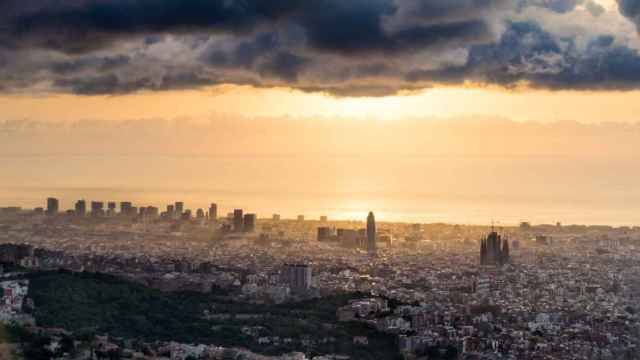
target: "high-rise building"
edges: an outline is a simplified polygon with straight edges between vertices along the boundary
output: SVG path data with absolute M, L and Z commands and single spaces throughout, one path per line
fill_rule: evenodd
M 100 216 L 104 215 L 104 203 L 99 201 L 92 201 L 91 204 L 91 215 L 94 216 Z
M 85 216 L 86 214 L 86 201 L 84 200 L 78 200 L 75 204 L 75 215 L 78 216 Z
M 175 209 L 175 214 L 178 218 L 179 217 L 183 214 L 184 210 L 184 203 L 182 202 L 175 202 L 175 206 L 174 211 Z
M 215 223 L 217 220 L 217 205 L 218 204 L 212 203 L 209 208 L 209 217 L 210 221 Z
M 202 208 L 198 208 L 200 209 L 197 209 L 196 214 L 196 218 L 199 219 L 204 219 L 205 215 L 205 213 L 203 209 Z
M 480 264 L 487 266 L 501 266 L 505 264 L 510 260 L 509 247 L 509 243 L 507 239 L 503 239 L 496 231 L 492 231 L 487 237 L 481 240 L 480 259 Z
M 326 216 L 321 216 L 320 218 L 320 222 L 326 223 L 328 221 L 328 217 Z
M 174 218 L 175 216 L 175 209 L 174 205 L 167 205 L 166 214 L 167 217 L 170 218 Z
M 243 230 L 246 232 L 253 232 L 255 231 L 257 218 L 256 214 L 245 214 L 243 220 Z
M 302 292 L 306 291 L 310 289 L 312 284 L 312 268 L 310 265 L 302 264 L 286 264 L 282 274 L 283 276 L 283 281 L 288 284 L 292 292 Z
M 336 232 L 336 236 L 337 240 L 342 246 L 350 248 L 357 248 L 360 246 L 359 233 L 356 229 L 350 229 L 338 228 Z
M 117 208 L 116 202 L 108 202 L 107 205 L 107 214 L 111 216 L 115 215 L 116 213 L 116 206 Z
M 370 255 L 376 255 L 377 251 L 376 236 L 376 228 L 375 217 L 373 213 L 374 212 L 370 212 L 367 218 L 367 228 L 366 232 L 367 238 L 367 250 Z
M 157 218 L 159 215 L 159 209 L 156 207 L 151 206 L 147 206 L 146 209 L 145 213 L 148 218 Z
M 120 213 L 123 215 L 129 216 L 134 215 L 132 209 L 133 206 L 131 202 L 121 202 L 120 205 Z
M 280 221 L 281 217 L 279 214 L 273 214 L 272 219 L 274 221 Z
M 241 209 L 235 209 L 233 213 L 233 228 L 234 232 L 239 232 L 243 231 L 243 210 Z
M 59 200 L 55 198 L 48 198 L 47 201 L 47 207 L 46 214 L 49 215 L 56 215 L 59 211 Z
M 317 232 L 317 240 L 320 242 L 326 241 L 330 240 L 333 234 L 333 229 L 327 226 L 321 226 L 323 227 L 318 227 Z
M 304 215 L 298 215 L 297 217 L 297 221 L 299 222 L 303 222 L 305 219 Z

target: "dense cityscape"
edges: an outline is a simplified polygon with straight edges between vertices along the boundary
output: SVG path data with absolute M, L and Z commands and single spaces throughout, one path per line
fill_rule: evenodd
M 640 0 L 0 0 L 0 360 L 640 360 L 640 118 Z
M 42 209 L 0 208 L 0 260 L 4 267 L 0 320 L 23 340 L 12 345 L 14 354 L 29 351 L 29 358 L 84 359 L 94 358 L 249 359 L 638 359 L 640 326 L 636 299 L 640 291 L 640 227 L 618 227 L 552 224 L 535 226 L 524 221 L 518 226 L 389 223 L 376 220 L 374 211 L 361 221 L 332 220 L 327 217 L 284 219 L 277 214 L 264 218 L 237 208 L 221 217 L 216 204 L 193 211 L 178 201 L 164 209 L 116 202 L 76 201 L 72 209 L 64 211 L 58 199 L 48 198 Z M 154 311 L 152 298 L 163 304 L 156 318 Z

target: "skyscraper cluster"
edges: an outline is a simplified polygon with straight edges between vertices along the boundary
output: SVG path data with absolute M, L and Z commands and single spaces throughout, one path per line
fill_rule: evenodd
M 496 231 L 492 231 L 487 237 L 481 240 L 480 259 L 480 264 L 484 266 L 502 266 L 510 261 L 509 248 L 509 242 L 507 239 L 503 239 Z
M 84 217 L 88 215 L 92 217 L 108 217 L 119 216 L 132 217 L 139 216 L 145 218 L 153 218 L 160 217 L 171 220 L 178 220 L 191 219 L 192 213 L 190 209 L 184 209 L 184 202 L 177 202 L 166 207 L 166 211 L 161 213 L 157 207 L 149 206 L 143 206 L 139 207 L 135 206 L 129 201 L 120 202 L 120 212 L 117 211 L 118 204 L 113 201 L 107 202 L 105 207 L 105 202 L 101 201 L 92 201 L 88 203 L 86 200 L 82 199 L 75 202 L 73 209 L 66 211 L 67 215 L 73 215 L 77 217 Z M 201 209 L 197 209 L 196 214 L 198 219 L 202 220 L 206 219 L 213 223 L 217 222 L 217 204 L 211 203 L 208 213 Z M 47 199 L 47 206 L 44 212 L 46 215 L 53 216 L 60 214 L 60 201 L 56 198 L 51 197 Z M 248 218 L 247 223 L 255 225 L 255 219 Z
M 377 244 L 380 239 L 380 236 L 376 229 L 376 222 L 374 212 L 370 212 L 367 217 L 366 224 L 366 228 L 358 229 L 339 228 L 337 229 L 324 225 L 317 228 L 317 240 L 320 242 L 338 242 L 343 246 L 362 249 L 367 251 L 369 255 L 373 256 L 377 255 Z M 390 244 L 390 237 L 387 236 L 387 244 Z
M 256 230 L 257 216 L 256 214 L 244 213 L 243 209 L 235 209 L 231 215 L 230 219 L 231 219 L 233 226 L 233 232 L 253 232 Z

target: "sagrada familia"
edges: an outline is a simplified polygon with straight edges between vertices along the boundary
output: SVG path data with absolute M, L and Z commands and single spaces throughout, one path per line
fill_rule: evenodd
M 480 259 L 480 265 L 495 266 L 500 267 L 509 262 L 510 257 L 509 252 L 509 242 L 507 239 L 503 239 L 497 232 L 493 231 L 487 237 L 481 240 Z

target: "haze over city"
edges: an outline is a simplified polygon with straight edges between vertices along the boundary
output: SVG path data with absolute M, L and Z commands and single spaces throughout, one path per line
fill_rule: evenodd
M 632 360 L 640 357 L 640 141 L 640 0 L 0 0 L 0 359 L 341 360 Z
M 293 218 L 298 213 L 316 217 L 322 214 L 348 219 L 360 218 L 372 208 L 379 209 L 381 218 L 389 220 L 486 224 L 494 219 L 513 225 L 525 220 L 541 223 L 635 224 L 640 194 L 634 184 L 638 174 L 637 144 L 634 140 L 640 128 L 632 124 L 582 124 L 575 122 L 518 122 L 487 118 L 394 120 L 384 121 L 337 119 L 265 119 L 216 118 L 206 121 L 93 121 L 53 124 L 42 121 L 16 121 L 3 123 L 1 198 L 5 204 L 33 207 L 41 205 L 42 198 L 53 195 L 61 198 L 67 209 L 79 198 L 134 200 L 159 206 L 180 197 L 193 207 L 204 207 L 212 197 L 229 205 L 230 210 L 235 206 L 252 206 L 265 217 L 276 211 Z
M 337 217 L 360 217 L 375 206 L 387 220 L 465 222 L 480 224 L 497 218 L 512 225 L 524 221 L 633 225 L 638 208 L 632 179 L 637 175 L 635 137 L 640 60 L 634 1 L 493 1 L 485 2 L 395 1 L 329 3 L 315 18 L 307 16 L 317 5 L 293 0 L 267 6 L 252 2 L 223 5 L 164 2 L 4 2 L 1 59 L 1 151 L 3 204 L 33 207 L 46 191 L 72 204 L 75 197 L 135 198 L 159 205 L 177 193 L 202 207 L 208 201 L 197 194 L 221 197 L 236 205 L 254 204 L 262 213 L 328 213 Z M 334 22 L 364 30 L 331 33 Z

